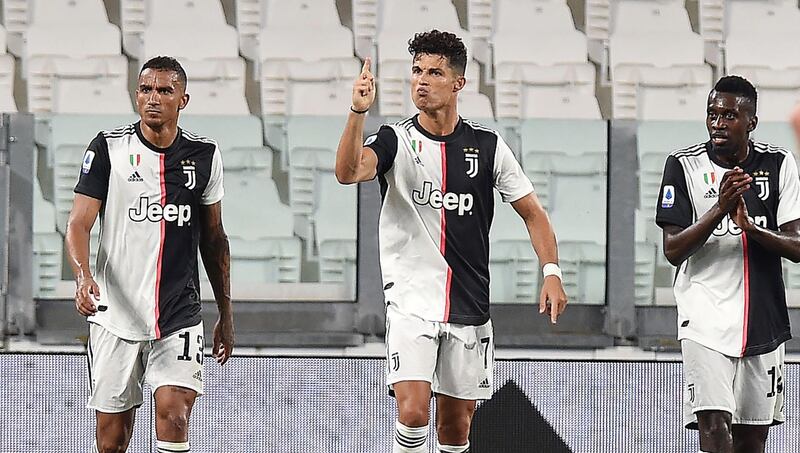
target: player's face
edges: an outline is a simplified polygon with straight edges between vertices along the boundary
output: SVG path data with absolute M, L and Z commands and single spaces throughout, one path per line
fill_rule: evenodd
M 746 98 L 729 93 L 723 93 L 712 91 L 708 99 L 706 123 L 713 149 L 716 153 L 731 155 L 737 153 L 746 146 L 749 139 L 749 133 L 754 130 L 758 120 L 753 113 L 751 105 Z
M 167 124 L 177 121 L 179 110 L 183 109 L 188 102 L 188 96 L 185 92 L 185 86 L 180 82 L 177 72 L 166 70 L 157 70 L 147 68 L 140 74 L 136 91 L 137 110 L 143 122 L 152 129 L 158 129 Z
M 438 110 L 446 106 L 455 104 L 457 93 L 466 84 L 463 76 L 456 73 L 450 65 L 447 58 L 441 55 L 425 54 L 418 54 L 414 60 L 412 67 L 411 88 L 413 102 L 419 110 L 429 112 Z

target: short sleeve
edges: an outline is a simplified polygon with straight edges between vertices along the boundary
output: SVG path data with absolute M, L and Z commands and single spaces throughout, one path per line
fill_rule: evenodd
M 84 153 L 78 181 L 74 189 L 74 193 L 79 193 L 100 200 L 105 200 L 107 196 L 110 176 L 110 162 L 107 142 L 101 131 L 91 142 Z
M 500 193 L 503 201 L 508 203 L 516 201 L 533 192 L 534 188 L 531 182 L 524 172 L 522 168 L 509 147 L 503 139 L 498 134 L 493 169 L 494 185 Z
M 792 153 L 788 152 L 781 165 L 779 184 L 779 198 L 777 214 L 777 224 L 780 226 L 795 220 L 800 219 L 800 179 L 798 175 L 797 163 Z
M 398 141 L 395 131 L 390 126 L 382 125 L 377 133 L 367 137 L 363 146 L 371 148 L 376 154 L 378 159 L 377 170 L 377 175 L 382 176 L 392 168 L 397 152 Z
M 685 228 L 691 225 L 694 221 L 694 210 L 690 199 L 683 167 L 679 160 L 673 156 L 669 156 L 666 161 L 656 208 L 656 222 L 658 226 L 662 228 L 667 225 L 674 225 Z
M 224 194 L 223 181 L 223 164 L 219 148 L 216 145 L 215 147 L 212 159 L 210 177 L 202 196 L 201 204 L 206 205 L 211 205 L 217 203 L 222 199 Z

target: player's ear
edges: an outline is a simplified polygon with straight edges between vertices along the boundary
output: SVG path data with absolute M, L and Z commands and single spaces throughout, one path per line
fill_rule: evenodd
M 753 115 L 748 124 L 747 132 L 752 132 L 756 129 L 758 122 L 758 117 L 755 115 Z
M 456 82 L 455 82 L 453 91 L 456 92 L 460 91 L 465 87 L 466 81 L 465 76 L 461 75 L 456 78 Z
M 189 93 L 185 93 L 182 97 L 177 110 L 181 110 L 185 109 L 189 101 L 190 97 Z

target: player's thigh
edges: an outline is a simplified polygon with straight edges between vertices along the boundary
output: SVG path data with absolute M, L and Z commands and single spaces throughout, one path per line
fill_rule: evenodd
M 145 380 L 157 393 L 160 388 L 166 386 L 174 386 L 188 389 L 201 396 L 204 390 L 203 379 L 204 347 L 203 326 L 200 322 L 196 325 L 184 328 L 158 340 L 152 341 L 152 348 L 148 354 L 145 375 Z
M 432 382 L 437 360 L 439 345 L 438 329 L 435 323 L 424 320 L 415 316 L 398 312 L 391 303 L 387 308 L 386 350 L 387 354 L 387 385 L 392 389 L 395 383 L 406 381 L 419 381 Z
M 733 387 L 736 373 L 736 358 L 731 358 L 691 340 L 681 340 L 681 346 L 683 361 L 684 391 L 683 405 L 684 409 L 684 425 L 690 428 L 697 428 L 698 419 L 697 412 L 724 412 L 733 415 L 736 409 Z
M 756 425 L 768 425 L 785 422 L 784 405 L 784 382 L 783 378 L 784 360 L 784 346 L 782 345 L 775 350 L 761 355 L 744 357 L 739 360 L 734 388 L 734 393 L 736 401 L 736 409 L 733 419 L 733 424 Z
M 479 326 L 456 325 L 451 323 L 449 332 L 441 338 L 439 354 L 433 385 L 433 392 L 464 400 L 485 400 L 491 398 L 493 383 L 494 351 L 494 335 L 491 320 L 484 324 Z
M 89 377 L 90 395 L 88 400 L 87 407 L 105 413 L 121 413 L 141 405 L 143 401 L 142 382 L 144 371 L 142 355 L 147 342 L 128 341 L 118 337 L 101 326 L 94 323 L 89 323 L 89 340 L 87 346 L 87 351 L 89 366 Z

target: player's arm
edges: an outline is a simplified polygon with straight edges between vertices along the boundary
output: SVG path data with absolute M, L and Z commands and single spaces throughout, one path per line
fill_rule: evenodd
M 69 260 L 77 285 L 75 297 L 76 308 L 81 315 L 88 316 L 93 314 L 98 310 L 93 300 L 99 300 L 100 294 L 99 287 L 92 276 L 89 263 L 90 233 L 102 205 L 102 201 L 77 192 L 74 199 L 72 209 L 69 216 L 65 238 L 65 245 Z
M 673 266 L 678 266 L 702 247 L 725 216 L 735 209 L 738 201 L 745 192 L 750 189 L 751 177 L 738 167 L 724 174 L 721 182 L 718 200 L 715 205 L 695 222 L 689 226 L 684 228 L 678 225 L 668 224 L 663 226 L 663 245 L 665 257 Z
M 200 209 L 201 233 L 199 247 L 203 263 L 210 281 L 219 313 L 219 318 L 214 329 L 213 348 L 212 353 L 220 364 L 224 364 L 232 354 L 234 342 L 234 334 L 233 317 L 230 290 L 230 251 L 229 242 L 222 223 L 221 203 L 219 201 L 210 205 L 202 205 Z
M 532 244 L 540 263 L 545 264 L 549 263 L 558 264 L 558 253 L 556 237 L 548 216 L 534 192 L 532 192 L 510 204 L 524 221 L 530 237 Z M 540 295 L 539 312 L 544 313 L 547 309 L 549 300 L 551 322 L 555 324 L 558 317 L 564 312 L 568 300 L 562 285 L 561 279 L 554 275 L 549 275 L 544 278 L 542 291 Z
M 371 148 L 362 146 L 363 140 L 363 132 L 366 113 L 374 101 L 375 95 L 375 89 L 374 78 L 370 71 L 370 58 L 366 58 L 361 72 L 354 83 L 352 98 L 352 108 L 348 118 L 336 152 L 335 174 L 339 183 L 348 184 L 371 180 L 376 176 L 377 172 L 378 159 L 375 153 Z

